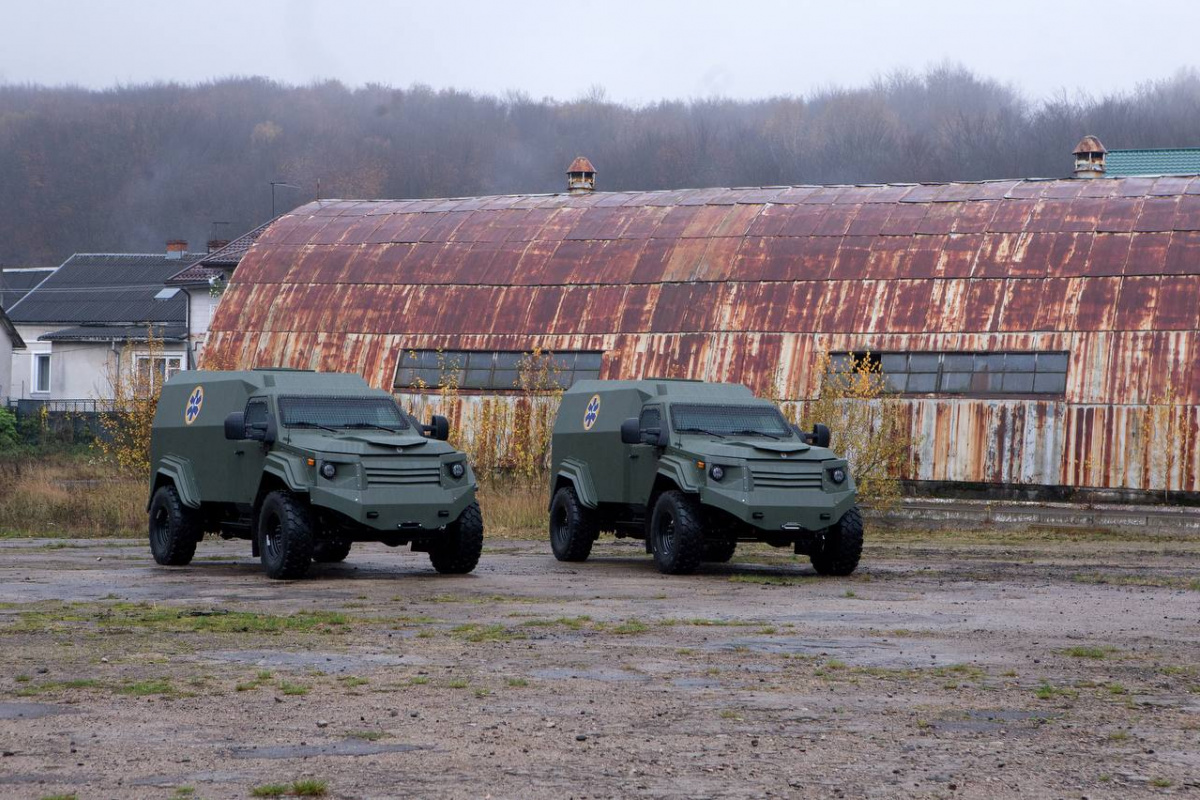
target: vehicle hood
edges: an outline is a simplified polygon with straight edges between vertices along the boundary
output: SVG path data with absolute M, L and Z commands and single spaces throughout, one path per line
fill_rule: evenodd
M 724 459 L 755 460 L 795 460 L 818 461 L 835 457 L 828 449 L 814 447 L 796 439 L 776 441 L 759 437 L 740 439 L 716 440 L 699 437 L 689 438 L 685 441 L 683 449 L 703 459 L 715 460 Z
M 292 447 L 315 452 L 351 455 L 391 455 L 404 454 L 426 456 L 436 456 L 457 452 L 446 442 L 428 438 L 414 432 L 407 432 L 392 434 L 381 431 L 371 431 L 355 430 L 337 434 L 306 431 L 289 434 L 288 442 Z

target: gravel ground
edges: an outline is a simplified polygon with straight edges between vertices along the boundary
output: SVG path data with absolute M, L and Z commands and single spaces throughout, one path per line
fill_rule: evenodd
M 558 564 L 543 541 L 490 541 L 479 570 L 463 578 L 437 576 L 423 556 L 369 544 L 300 582 L 269 582 L 242 543 L 204 542 L 190 568 L 157 568 L 140 541 L 0 540 L 0 797 L 233 798 L 272 783 L 289 790 L 325 787 L 328 797 L 621 798 L 631 797 L 1108 798 L 1200 794 L 1200 540 L 1050 534 L 942 534 L 871 537 L 860 571 L 848 579 L 818 578 L 804 559 L 760 546 L 744 546 L 729 565 L 708 565 L 695 577 L 662 577 L 637 543 L 603 541 L 585 564 Z

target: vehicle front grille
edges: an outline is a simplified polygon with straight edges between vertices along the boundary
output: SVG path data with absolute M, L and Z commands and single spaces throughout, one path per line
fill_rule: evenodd
M 440 483 L 441 469 L 440 464 L 396 465 L 385 466 L 365 463 L 364 467 L 368 485 L 376 486 L 385 485 L 435 485 Z
M 820 471 L 798 472 L 793 469 L 782 469 L 777 467 L 765 465 L 751 465 L 751 472 L 755 488 L 820 489 L 824 486 Z

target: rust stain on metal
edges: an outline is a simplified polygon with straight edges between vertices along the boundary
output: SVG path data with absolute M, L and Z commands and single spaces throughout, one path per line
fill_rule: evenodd
M 877 186 L 810 186 L 395 201 L 324 201 L 301 207 L 272 224 L 243 258 L 213 320 L 207 356 L 215 363 L 243 366 L 285 365 L 360 372 L 375 385 L 391 388 L 399 353 L 404 349 L 602 350 L 601 375 L 610 378 L 658 374 L 738 381 L 803 402 L 821 391 L 812 363 L 822 351 L 1069 352 L 1066 394 L 1057 397 L 904 397 L 905 414 L 922 443 L 908 466 L 911 478 L 933 480 L 1200 491 L 1200 338 L 1200 178 L 1134 178 Z

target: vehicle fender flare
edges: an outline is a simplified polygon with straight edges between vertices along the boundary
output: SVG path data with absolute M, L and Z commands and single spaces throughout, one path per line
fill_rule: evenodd
M 665 477 L 678 486 L 680 490 L 687 492 L 698 492 L 701 488 L 695 477 L 696 470 L 693 463 L 674 455 L 666 455 L 661 458 L 659 464 L 658 475 Z
M 266 458 L 263 469 L 264 476 L 271 475 L 280 480 L 290 491 L 307 494 L 309 490 L 309 485 L 305 479 L 303 467 L 298 459 L 281 454 L 272 452 Z
M 151 494 L 147 504 L 147 511 L 158 487 L 168 482 L 174 485 L 182 504 L 187 507 L 195 509 L 200 507 L 200 495 L 190 460 L 174 455 L 167 455 L 162 458 L 155 472 L 151 488 Z
M 556 484 L 565 481 L 572 485 L 582 505 L 588 508 L 593 509 L 598 507 L 597 495 L 588 465 L 575 459 L 567 458 L 561 463 L 556 479 Z

